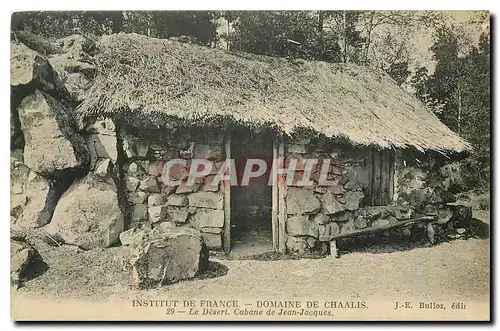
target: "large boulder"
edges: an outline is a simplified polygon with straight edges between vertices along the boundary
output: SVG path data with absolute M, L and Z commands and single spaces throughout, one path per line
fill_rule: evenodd
M 50 96 L 38 90 L 36 90 L 21 101 L 18 111 L 25 142 L 24 153 L 24 161 L 27 166 L 33 170 L 41 174 L 52 174 L 57 171 L 89 164 L 89 153 L 84 139 L 73 127 L 74 122 L 62 105 Z
M 165 227 L 158 231 L 154 229 L 147 234 L 136 247 L 131 262 L 133 269 L 134 281 L 137 286 L 142 287 L 148 287 L 173 283 L 183 279 L 193 278 L 208 266 L 208 251 L 199 231 L 190 228 L 174 227 Z
M 11 268 L 10 275 L 12 285 L 19 289 L 23 282 L 36 277 L 43 273 L 48 267 L 37 250 L 25 241 L 14 239 L 10 239 Z
M 96 179 L 94 175 L 91 174 L 73 184 L 63 195 L 58 202 L 50 224 L 45 227 L 48 233 L 60 238 L 63 242 L 77 245 L 84 249 L 102 248 L 111 246 L 119 240 L 119 235 L 124 229 L 124 218 L 120 210 L 116 190 L 113 184 Z
M 15 162 L 11 164 L 11 205 L 10 214 L 14 219 L 14 223 L 18 226 L 28 228 L 36 228 L 41 227 L 49 223 L 56 205 L 58 196 L 57 191 L 52 182 L 43 177 L 31 170 L 25 165 L 19 162 Z

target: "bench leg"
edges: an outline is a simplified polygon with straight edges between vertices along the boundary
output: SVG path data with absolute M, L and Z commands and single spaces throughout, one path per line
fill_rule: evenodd
M 427 236 L 430 243 L 433 244 L 435 243 L 435 231 L 431 222 L 427 223 Z
M 339 257 L 337 249 L 337 242 L 335 240 L 331 240 L 333 241 L 330 241 L 330 256 L 333 257 L 337 258 Z

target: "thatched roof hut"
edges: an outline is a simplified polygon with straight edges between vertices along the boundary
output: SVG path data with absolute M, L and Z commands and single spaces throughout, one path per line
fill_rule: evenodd
M 330 138 L 344 139 L 355 145 L 365 145 L 380 148 L 402 148 L 413 147 L 421 151 L 430 150 L 441 152 L 462 152 L 470 149 L 470 145 L 449 129 L 417 99 L 403 90 L 385 73 L 369 68 L 346 64 L 336 64 L 232 53 L 227 51 L 132 34 L 117 34 L 103 37 L 98 44 L 100 51 L 96 58 L 99 68 L 99 72 L 84 101 L 76 111 L 80 119 L 102 116 L 133 116 L 146 117 L 160 124 L 173 119 L 197 125 L 213 125 L 230 122 L 252 127 L 267 127 L 283 134 L 290 135 L 303 130 L 316 132 Z

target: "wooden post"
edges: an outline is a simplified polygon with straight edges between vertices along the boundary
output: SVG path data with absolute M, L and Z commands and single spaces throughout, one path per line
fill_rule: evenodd
M 273 175 L 272 182 L 272 228 L 273 248 L 276 252 L 278 249 L 278 244 L 279 240 L 278 235 L 279 231 L 278 212 L 279 214 L 278 199 L 278 183 L 277 179 L 278 157 L 278 141 L 274 139 L 273 144 L 273 153 L 272 170 L 270 174 L 272 177 Z
M 435 231 L 431 222 L 428 222 L 426 227 L 427 229 L 427 236 L 430 243 L 433 244 L 435 243 Z
M 390 149 L 389 156 L 389 161 L 388 159 L 389 165 L 389 197 L 388 204 L 392 204 L 394 201 L 394 189 L 395 159 L 395 153 L 391 150 Z
M 380 178 L 380 195 L 381 199 L 380 201 L 380 205 L 385 205 L 391 203 L 390 191 L 389 186 L 390 188 L 390 160 L 391 150 L 384 150 L 380 152 L 380 161 L 381 159 L 380 170 L 381 175 Z
M 278 186 L 278 239 L 278 250 L 281 254 L 286 252 L 285 239 L 285 233 L 286 211 L 286 203 L 285 199 L 286 195 L 286 183 L 284 174 L 280 174 L 277 178 Z M 278 167 L 282 168 L 284 165 L 284 143 L 279 141 L 278 154 Z
M 337 248 L 337 244 L 336 240 L 331 240 L 330 243 L 330 256 L 333 258 L 337 258 L 339 257 Z
M 231 211 L 230 196 L 231 184 L 229 180 L 223 181 L 224 191 L 224 221 L 223 244 L 224 253 L 229 254 L 231 247 Z M 225 138 L 225 151 L 226 165 L 230 165 L 231 153 L 231 137 L 228 133 Z M 235 169 L 230 169 L 230 171 L 235 171 Z
M 366 162 L 367 162 L 366 166 L 368 169 L 368 183 L 369 183 L 366 189 L 367 190 L 367 194 L 369 198 L 368 204 L 373 206 L 374 202 L 372 189 L 373 187 L 373 163 L 372 148 L 367 148 L 367 157 Z

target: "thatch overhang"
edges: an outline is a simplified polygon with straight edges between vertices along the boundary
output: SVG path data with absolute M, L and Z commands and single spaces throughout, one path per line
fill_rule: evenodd
M 267 57 L 248 54 L 236 54 L 227 51 L 133 34 L 116 34 L 102 37 L 98 43 L 99 53 L 96 57 L 98 65 L 98 75 L 87 92 L 85 100 L 77 109 L 77 116 L 82 120 L 95 117 L 109 117 L 133 115 L 166 121 L 173 119 L 196 125 L 209 125 L 226 121 L 252 127 L 269 127 L 283 135 L 292 135 L 300 131 L 311 131 L 330 138 L 347 140 L 354 145 L 363 145 L 381 148 L 415 148 L 421 151 L 460 152 L 471 150 L 470 144 L 449 129 L 415 97 L 402 89 L 385 73 L 370 68 L 346 64 L 337 64 Z

